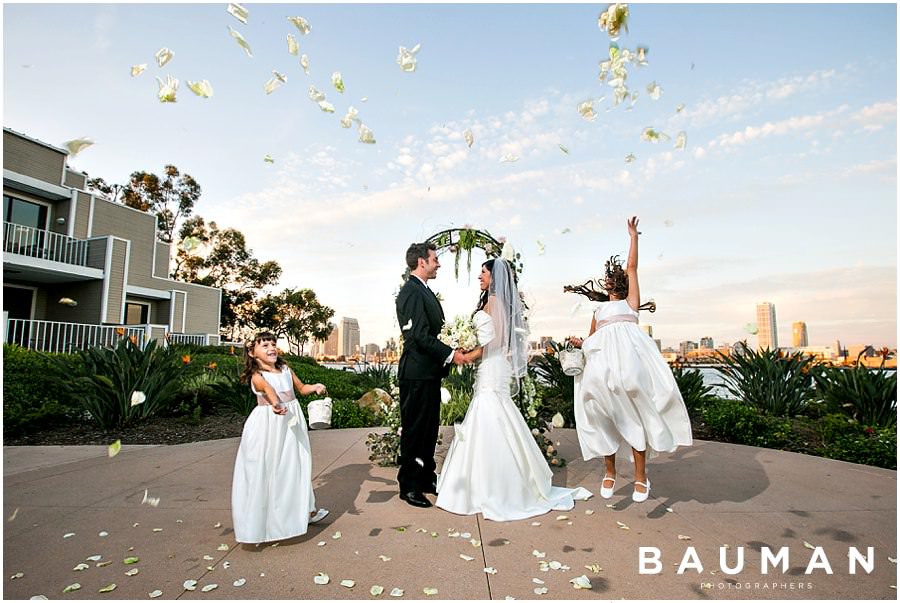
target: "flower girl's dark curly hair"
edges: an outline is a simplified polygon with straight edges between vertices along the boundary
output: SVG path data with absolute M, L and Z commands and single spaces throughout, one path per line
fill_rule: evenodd
M 277 342 L 276 336 L 270 332 L 264 331 L 257 334 L 245 347 L 245 362 L 244 369 L 240 378 L 241 383 L 249 384 L 254 374 L 261 372 L 259 364 L 251 354 L 253 350 L 258 343 L 266 341 Z M 286 362 L 279 355 L 275 363 L 275 367 L 279 370 L 286 366 Z
M 617 254 L 605 262 L 605 277 L 601 287 L 605 291 L 607 295 L 614 295 L 617 299 L 624 299 L 627 297 L 629 288 L 628 281 L 628 277 Z

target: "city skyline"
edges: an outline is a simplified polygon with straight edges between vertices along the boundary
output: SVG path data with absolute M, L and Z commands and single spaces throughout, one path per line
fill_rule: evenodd
M 97 142 L 68 160 L 72 168 L 121 184 L 135 169 L 159 173 L 168 162 L 193 176 L 204 189 L 195 213 L 242 232 L 258 260 L 278 260 L 284 275 L 275 289 L 310 287 L 336 314 L 358 318 L 364 342 L 381 344 L 399 334 L 394 305 L 407 245 L 444 229 L 470 225 L 508 239 L 523 255 L 522 289 L 530 306 L 532 338 L 587 334 L 593 304 L 561 289 L 598 276 L 607 257 L 627 254 L 626 218 L 639 215 L 641 298 L 656 300 L 658 311 L 640 315 L 667 348 L 690 339 L 756 343 L 744 326 L 755 321 L 755 304 L 765 299 L 779 308 L 778 341 L 791 342 L 791 323 L 806 321 L 811 345 L 866 343 L 897 347 L 896 181 L 896 4 L 630 4 L 630 24 L 618 41 L 621 48 L 648 47 L 646 66 L 629 65 L 627 85 L 638 96 L 614 107 L 612 86 L 598 80 L 599 62 L 609 57 L 609 35 L 596 24 L 605 4 L 543 4 L 335 5 L 249 4 L 246 25 L 227 13 L 225 4 L 22 4 L 4 4 L 4 126 L 54 145 L 85 136 Z M 442 295 L 446 316 L 471 313 L 478 299 L 477 265 L 485 258 L 476 251 L 470 276 L 463 261 L 457 282 L 449 252 L 431 287 Z M 360 144 L 357 124 L 346 130 L 339 123 L 351 105 L 374 134 L 375 144 Z M 157 80 L 180 79 L 177 103 L 159 103 Z M 421 44 L 414 72 L 403 71 L 397 63 L 398 49 Z M 308 75 L 286 46 L 290 33 L 310 60 Z M 325 94 L 336 110 L 326 114 L 309 97 L 310 85 Z M 194 96 L 186 82 L 209 79 L 212 98 Z M 274 69 L 288 80 L 269 95 L 263 90 Z M 252 49 L 252 59 L 229 34 L 228 26 L 242 34 Z M 312 30 L 303 36 L 287 16 L 304 16 Z M 173 58 L 161 68 L 153 57 L 163 47 L 171 49 Z M 577 108 L 590 99 L 595 116 L 589 121 Z M 646 136 L 648 126 L 669 135 L 669 141 Z M 341 72 L 344 93 L 331 84 L 334 72 Z M 683 151 L 674 146 L 679 131 L 688 137 Z M 131 67 L 147 63 L 146 72 L 132 78 Z

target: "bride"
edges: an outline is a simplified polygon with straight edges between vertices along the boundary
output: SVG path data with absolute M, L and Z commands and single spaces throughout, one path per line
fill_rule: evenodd
M 464 515 L 482 513 L 485 518 L 496 521 L 518 520 L 543 514 L 553 510 L 571 510 L 575 500 L 586 500 L 592 494 L 583 488 L 570 489 L 551 486 L 552 472 L 512 398 L 518 391 L 520 379 L 525 376 L 527 361 L 527 331 L 520 299 L 512 271 L 505 259 L 497 258 L 483 263 L 479 280 L 482 294 L 473 317 L 481 346 L 465 354 L 467 363 L 480 359 L 473 396 L 462 424 L 456 424 L 455 434 L 437 482 L 437 506 L 453 513 Z

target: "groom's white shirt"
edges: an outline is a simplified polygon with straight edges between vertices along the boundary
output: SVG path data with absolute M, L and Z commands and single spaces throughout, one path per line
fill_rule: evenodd
M 431 291 L 426 281 L 417 275 L 412 273 L 411 275 L 419 280 L 425 287 Z M 449 356 L 443 364 L 446 365 L 452 362 L 455 353 L 454 349 Z

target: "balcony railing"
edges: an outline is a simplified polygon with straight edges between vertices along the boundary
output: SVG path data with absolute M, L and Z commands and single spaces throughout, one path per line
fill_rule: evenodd
M 89 241 L 84 239 L 77 239 L 57 233 L 8 222 L 4 222 L 3 252 L 81 266 L 87 266 Z
M 111 326 L 88 324 L 19 319 L 8 319 L 6 329 L 6 343 L 13 343 L 29 349 L 46 352 L 63 352 L 67 353 L 96 346 L 114 346 L 125 336 L 132 338 L 136 345 L 143 348 L 147 339 L 145 327 Z
M 209 334 L 192 334 L 170 333 L 166 336 L 170 344 L 177 344 L 208 345 L 209 345 Z

